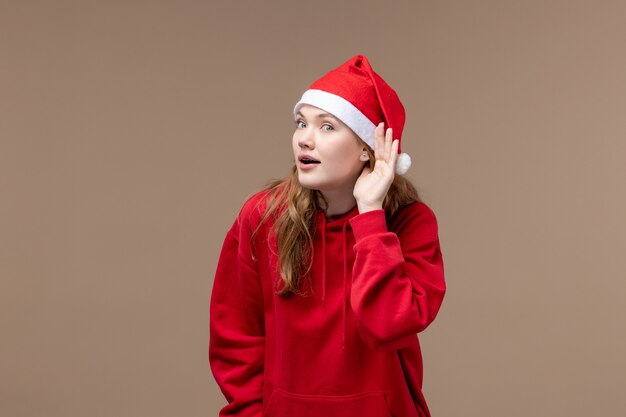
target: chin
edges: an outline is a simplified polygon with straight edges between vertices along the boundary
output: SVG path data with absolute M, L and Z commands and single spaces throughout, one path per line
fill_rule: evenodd
M 304 180 L 300 174 L 298 177 L 299 184 L 304 188 L 312 190 L 319 190 L 322 185 L 318 182 L 305 179 Z
M 316 184 L 312 183 L 299 181 L 300 186 L 306 189 L 315 190 L 319 190 L 319 188 Z

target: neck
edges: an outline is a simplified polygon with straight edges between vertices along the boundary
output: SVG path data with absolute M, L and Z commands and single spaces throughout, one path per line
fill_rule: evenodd
M 351 210 L 357 203 L 356 199 L 354 197 L 350 191 L 350 193 L 328 192 L 322 191 L 322 193 L 327 201 L 328 201 L 328 205 L 326 209 L 326 214 L 327 218 L 340 215 L 345 213 Z

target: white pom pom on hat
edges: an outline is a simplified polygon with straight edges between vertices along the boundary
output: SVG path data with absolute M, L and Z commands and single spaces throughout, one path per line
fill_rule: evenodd
M 395 168 L 396 173 L 401 174 L 405 174 L 411 166 L 412 161 L 408 153 L 400 153 L 397 160 L 396 165 L 396 170 Z
M 405 174 L 411 166 L 411 157 L 406 153 L 401 152 L 401 137 L 405 122 L 405 110 L 397 94 L 372 68 L 367 58 L 363 55 L 356 55 L 335 69 L 330 71 L 311 85 L 304 93 L 293 109 L 294 117 L 303 104 L 309 104 L 329 112 L 339 119 L 348 126 L 367 144 L 374 150 L 374 131 L 379 122 L 385 122 L 385 129 L 392 128 L 393 134 L 393 139 L 398 139 L 398 156 L 395 173 L 400 174 Z

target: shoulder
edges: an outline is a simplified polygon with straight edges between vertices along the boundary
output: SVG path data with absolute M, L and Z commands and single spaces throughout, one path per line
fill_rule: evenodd
M 247 196 L 241 207 L 231 230 L 231 233 L 238 235 L 252 233 L 256 228 L 260 222 L 266 210 L 270 191 L 269 189 L 264 189 Z
M 389 220 L 389 228 L 397 234 L 407 240 L 428 239 L 438 239 L 438 222 L 434 211 L 425 203 L 421 201 L 416 201 L 400 208 Z
M 259 217 L 263 214 L 267 206 L 267 203 L 270 192 L 271 191 L 267 189 L 263 189 L 247 197 L 240 210 L 238 217 L 242 218 Z

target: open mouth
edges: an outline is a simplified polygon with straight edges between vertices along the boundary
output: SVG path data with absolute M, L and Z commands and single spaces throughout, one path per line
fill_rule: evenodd
M 300 163 L 301 162 L 306 165 L 311 164 L 318 164 L 321 162 L 319 161 L 308 159 L 300 159 Z

